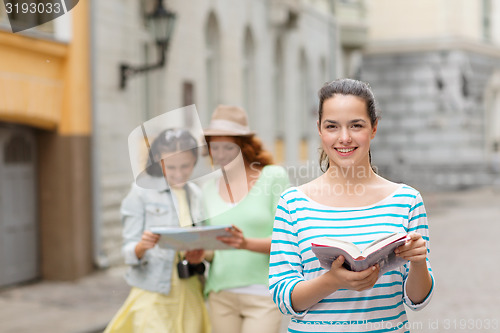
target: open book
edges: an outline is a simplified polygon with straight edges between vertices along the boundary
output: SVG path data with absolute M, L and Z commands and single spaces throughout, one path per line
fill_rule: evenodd
M 161 235 L 159 246 L 163 248 L 168 248 L 178 250 L 188 250 L 203 249 L 207 250 L 224 249 L 234 249 L 234 248 L 216 239 L 216 237 L 223 236 L 231 236 L 231 234 L 224 229 L 232 227 L 229 225 L 225 225 L 223 226 L 205 226 L 183 227 L 151 227 L 150 231 Z
M 352 271 L 362 271 L 378 263 L 380 266 L 380 276 L 388 271 L 396 268 L 406 263 L 407 261 L 395 255 L 394 250 L 398 247 L 404 244 L 407 238 L 407 234 L 398 233 L 394 233 L 385 236 L 372 242 L 365 248 L 361 250 L 353 243 L 333 238 L 326 237 L 318 239 L 311 243 L 311 248 L 313 252 L 319 260 L 321 267 L 329 270 L 333 261 L 340 255 L 345 257 L 344 267 Z

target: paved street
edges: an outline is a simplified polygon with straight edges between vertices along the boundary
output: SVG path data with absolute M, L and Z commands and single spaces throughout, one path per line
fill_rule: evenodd
M 424 196 L 429 218 L 431 243 L 431 261 L 436 280 L 436 289 L 431 303 L 423 311 L 408 313 L 415 329 L 411 332 L 500 332 L 500 286 L 498 282 L 500 275 L 499 256 L 500 232 L 500 191 L 484 190 L 444 194 L 428 194 Z
M 0 333 L 87 333 L 102 332 L 102 329 L 115 313 L 128 294 L 129 289 L 122 277 L 124 270 L 119 268 L 96 273 L 73 283 L 69 282 L 45 282 L 33 284 L 11 289 L 0 292 Z
M 436 288 L 433 300 L 426 308 L 419 312 L 409 313 L 411 332 L 500 332 L 500 285 L 498 281 L 500 274 L 498 262 L 500 231 L 500 190 L 479 189 L 462 192 L 438 193 L 429 193 L 423 194 L 429 217 L 432 250 L 431 258 L 436 280 Z M 100 332 L 119 307 L 127 295 L 129 290 L 122 278 L 123 268 L 116 268 L 102 272 L 99 272 L 74 283 L 63 283 L 43 282 L 0 291 L 0 333 L 79 333 Z

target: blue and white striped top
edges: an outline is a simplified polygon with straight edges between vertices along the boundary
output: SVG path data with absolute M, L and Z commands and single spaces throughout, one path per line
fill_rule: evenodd
M 272 239 L 270 262 L 270 291 L 275 302 L 282 313 L 293 315 L 287 331 L 292 333 L 305 332 L 409 332 L 404 304 L 414 310 L 418 310 L 425 306 L 429 301 L 434 289 L 434 281 L 428 255 L 427 264 L 433 283 L 431 291 L 425 300 L 419 304 L 413 304 L 407 296 L 404 288 L 409 269 L 409 263 L 381 276 L 373 288 L 360 292 L 344 289 L 340 289 L 303 312 L 295 312 L 291 305 L 291 293 L 298 282 L 312 279 L 326 272 L 321 266 L 311 250 L 311 242 L 320 237 L 331 237 L 343 239 L 362 247 L 379 238 L 384 234 L 415 231 L 421 233 L 426 241 L 429 253 L 429 241 L 427 217 L 422 199 L 418 191 L 406 185 L 400 185 L 396 191 L 378 203 L 364 207 L 342 208 L 329 207 L 318 203 L 309 198 L 296 187 L 286 190 L 281 196 L 276 213 Z

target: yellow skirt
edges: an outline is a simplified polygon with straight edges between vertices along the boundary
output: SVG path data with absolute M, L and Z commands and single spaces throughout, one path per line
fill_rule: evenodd
M 121 308 L 109 324 L 104 333 L 211 333 L 210 324 L 202 293 L 202 286 L 198 278 L 194 276 L 187 279 L 178 279 L 176 270 L 174 270 L 170 294 L 166 295 L 133 287 L 125 302 Z

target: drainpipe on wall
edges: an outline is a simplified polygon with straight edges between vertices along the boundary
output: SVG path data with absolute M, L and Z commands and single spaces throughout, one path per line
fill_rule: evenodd
M 98 269 L 109 268 L 109 260 L 102 250 L 101 224 L 102 220 L 101 207 L 101 193 L 99 155 L 99 130 L 97 118 L 97 105 L 96 98 L 97 94 L 96 67 L 96 40 L 97 34 L 96 22 L 97 0 L 91 0 L 90 5 L 90 39 L 91 95 L 92 121 L 91 150 L 92 204 L 92 219 L 93 223 L 92 227 L 93 233 L 93 258 L 94 264 Z

